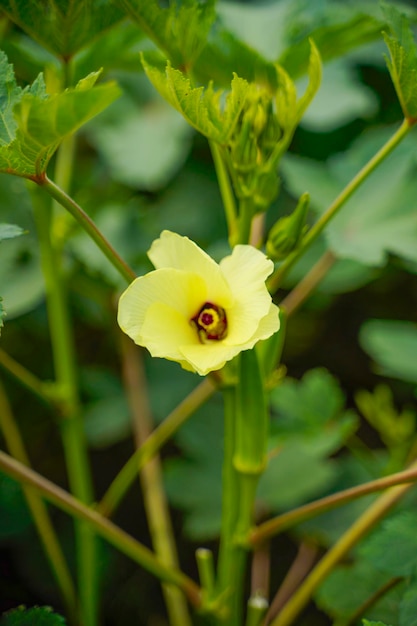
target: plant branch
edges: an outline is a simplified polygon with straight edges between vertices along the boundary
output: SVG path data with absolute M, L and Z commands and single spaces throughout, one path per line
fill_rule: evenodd
M 53 388 L 56 387 L 55 383 L 44 382 L 10 356 L 7 352 L 0 348 L 0 365 L 23 385 L 41 399 L 49 404 L 55 402 L 57 399 L 57 390 L 53 391 Z
M 151 551 L 127 533 L 94 510 L 90 508 L 61 488 L 0 450 L 0 468 L 7 474 L 21 483 L 31 486 L 47 500 L 76 519 L 84 521 L 98 534 L 149 572 L 161 580 L 174 584 L 184 591 L 192 605 L 198 608 L 200 604 L 200 590 L 194 582 L 179 570 L 168 568 L 159 561 Z
M 92 481 L 78 391 L 77 369 L 75 361 L 73 336 L 66 291 L 66 282 L 62 264 L 61 246 L 52 235 L 54 215 L 48 199 L 36 188 L 32 188 L 31 192 L 40 245 L 42 269 L 45 281 L 48 315 L 56 381 L 60 394 L 60 428 L 71 492 L 84 503 L 90 503 L 94 500 Z M 78 586 L 80 597 L 80 620 L 87 626 L 96 626 L 98 617 L 97 576 L 99 572 L 96 566 L 96 550 L 95 539 L 90 528 L 83 523 L 78 522 L 75 527 L 76 535 L 78 578 Z
M 97 245 L 119 273 L 129 283 L 136 279 L 136 274 L 120 256 L 97 227 L 93 221 L 87 214 L 68 194 L 45 175 L 45 177 L 36 182 L 44 189 L 62 206 L 74 217 L 91 238 Z
M 151 434 L 144 443 L 130 458 L 114 479 L 101 500 L 97 506 L 97 510 L 104 516 L 110 516 L 116 509 L 137 476 L 142 467 L 149 461 L 192 414 L 215 393 L 216 387 L 210 378 L 206 378 L 183 400 Z
M 399 485 L 390 488 L 375 501 L 369 507 L 329 550 L 283 608 L 279 615 L 271 622 L 271 626 L 290 626 L 305 607 L 315 591 L 330 573 L 338 562 L 370 531 L 405 494 L 413 485 L 412 483 Z M 417 470 L 417 461 L 411 466 L 410 470 Z
M 412 465 L 412 468 L 347 489 L 312 502 L 280 515 L 261 524 L 251 531 L 249 539 L 250 543 L 255 546 L 293 526 L 331 510 L 361 497 L 398 485 L 417 482 L 417 467 Z
M 229 176 L 225 162 L 222 155 L 220 146 L 215 141 L 209 141 L 216 173 L 225 212 L 226 220 L 228 228 L 229 242 L 234 242 L 236 237 L 237 221 L 237 214 L 235 201 Z
M 44 550 L 55 578 L 59 587 L 71 621 L 76 624 L 76 608 L 77 602 L 74 584 L 46 506 L 39 496 L 31 487 L 23 486 L 22 488 L 30 511 L 41 541 Z M 4 388 L 0 382 L 0 426 L 10 453 L 21 463 L 30 466 L 29 458 L 19 431 L 13 416 Z
M 306 300 L 332 267 L 337 260 L 333 253 L 327 250 L 310 270 L 302 279 L 286 296 L 280 303 L 280 308 L 286 309 L 287 317 L 295 313 L 295 312 Z
M 153 546 L 156 554 L 167 567 L 178 568 L 178 558 L 166 495 L 164 491 L 161 462 L 158 453 L 141 469 L 140 476 L 146 511 Z M 136 444 L 139 449 L 150 436 L 152 428 L 152 417 L 149 402 L 143 365 L 143 354 L 126 335 L 122 334 L 123 375 L 128 399 L 131 410 Z M 165 583 L 162 587 L 169 618 L 169 623 L 173 626 L 192 626 L 185 598 L 179 589 Z
M 311 228 L 304 238 L 299 248 L 292 252 L 268 280 L 268 287 L 271 293 L 275 293 L 280 285 L 283 278 L 303 254 L 308 247 L 314 242 L 327 225 L 352 195 L 378 166 L 394 149 L 405 137 L 412 128 L 411 123 L 405 119 L 398 130 L 394 134 L 386 143 L 370 160 L 349 183 L 326 211 Z

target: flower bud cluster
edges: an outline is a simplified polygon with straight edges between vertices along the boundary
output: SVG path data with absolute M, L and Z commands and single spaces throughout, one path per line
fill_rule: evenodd
M 237 197 L 241 199 L 252 198 L 256 212 L 265 211 L 278 194 L 279 182 L 275 163 L 272 157 L 275 146 L 282 136 L 282 132 L 274 111 L 271 95 L 265 90 L 253 85 L 253 91 L 247 99 L 228 145 L 229 166 Z

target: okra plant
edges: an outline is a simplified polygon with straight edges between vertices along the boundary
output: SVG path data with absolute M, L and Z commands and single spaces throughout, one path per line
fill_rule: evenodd
M 0 0 L 0 523 L 0 546 L 4 554 L 0 625 L 168 624 L 172 626 L 265 626 L 316 625 L 411 626 L 417 623 L 417 550 L 416 527 L 417 434 L 413 395 L 416 389 L 417 166 L 414 127 L 417 121 L 417 47 L 413 33 L 417 11 L 411 4 L 280 1 L 247 5 L 213 0 L 48 0 Z M 342 354 L 343 371 L 332 372 L 323 355 L 330 349 Z M 381 81 L 380 103 L 365 76 Z M 367 305 L 359 317 L 356 308 L 360 294 Z M 332 136 L 338 149 L 324 148 Z M 362 81 L 350 70 L 362 68 Z

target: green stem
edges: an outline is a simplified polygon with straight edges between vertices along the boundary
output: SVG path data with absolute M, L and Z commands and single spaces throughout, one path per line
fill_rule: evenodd
M 0 348 L 0 366 L 2 367 L 11 374 L 23 385 L 44 401 L 48 403 L 52 403 L 57 400 L 57 390 L 54 390 L 54 383 L 46 383 L 41 380 L 10 356 L 4 350 Z
M 43 501 L 32 488 L 24 486 L 23 490 L 26 500 L 52 571 L 60 590 L 71 621 L 76 624 L 76 607 L 77 603 L 74 585 L 64 556 L 47 509 Z M 29 458 L 15 421 L 6 395 L 2 385 L 0 383 L 0 426 L 8 448 L 13 457 L 26 466 L 30 465 Z
M 220 146 L 215 141 L 210 141 L 209 143 L 217 176 L 220 191 L 224 207 L 229 236 L 229 241 L 232 246 L 237 235 L 237 215 L 235 201 L 230 180 L 225 162 L 222 155 Z
M 48 312 L 55 371 L 57 384 L 61 391 L 61 433 L 71 491 L 84 503 L 93 502 L 93 491 L 86 443 L 78 394 L 77 379 L 69 310 L 65 289 L 65 278 L 63 274 L 60 255 L 51 238 L 52 220 L 51 209 L 34 189 L 32 194 L 40 244 L 42 267 L 45 280 Z M 98 572 L 95 566 L 95 555 L 96 549 L 95 540 L 90 528 L 83 523 L 76 523 L 78 579 L 83 626 L 94 626 L 97 622 L 97 578 Z
M 252 221 L 254 214 L 253 207 L 253 203 L 251 198 L 247 198 L 245 199 L 241 199 L 239 203 L 239 215 L 237 225 L 238 225 L 237 234 L 237 238 L 235 242 L 234 240 L 234 245 L 239 244 L 245 244 L 249 243 L 251 236 L 251 231 Z
M 251 531 L 249 538 L 249 543 L 254 546 L 260 545 L 267 540 L 293 526 L 359 498 L 380 491 L 384 490 L 390 487 L 407 483 L 413 483 L 417 482 L 417 467 L 403 471 L 356 486 L 325 497 L 278 516 L 263 523 Z
M 209 604 L 213 596 L 215 589 L 215 575 L 213 558 L 213 554 L 211 550 L 204 548 L 198 548 L 196 552 L 196 558 L 202 592 L 203 592 L 203 606 L 204 608 L 204 603 Z
M 356 175 L 339 195 L 327 210 L 312 227 L 303 240 L 301 246 L 288 256 L 288 257 L 269 279 L 268 284 L 271 293 L 275 293 L 280 285 L 283 278 L 304 253 L 307 248 L 315 241 L 330 221 L 338 212 L 351 196 L 378 166 L 381 162 L 385 160 L 388 156 L 405 137 L 413 126 L 405 119 L 400 127 L 388 141 Z
M 316 590 L 334 568 L 347 554 L 387 513 L 397 502 L 413 485 L 413 483 L 392 487 L 375 501 L 344 534 L 326 554 L 285 605 L 279 615 L 272 621 L 270 626 L 291 626 L 295 620 L 307 604 Z M 417 469 L 416 461 L 410 469 Z
M 326 251 L 309 271 L 286 296 L 280 303 L 280 310 L 283 308 L 288 316 L 292 315 L 305 301 L 316 287 L 320 283 L 337 260 L 334 254 L 330 251 Z
M 238 475 L 233 462 L 235 451 L 236 387 L 227 387 L 223 390 L 224 400 L 224 446 L 222 504 L 222 515 L 218 564 L 217 589 L 217 597 L 222 599 L 228 626 L 240 626 L 242 609 L 243 581 L 245 566 L 246 550 L 236 543 L 236 529 L 239 522 L 240 496 Z
M 84 210 L 62 189 L 52 181 L 45 175 L 45 177 L 36 182 L 44 189 L 62 206 L 74 217 L 97 245 L 119 273 L 129 283 L 136 279 L 136 274 L 120 256 L 111 245 Z
M 207 378 L 190 393 L 168 416 L 152 433 L 144 443 L 130 458 L 114 479 L 96 508 L 102 515 L 109 516 L 116 510 L 124 496 L 136 478 L 141 469 L 160 449 L 200 406 L 212 396 L 216 389 L 211 379 Z
M 168 505 L 163 485 L 162 469 L 159 456 L 155 455 L 143 468 L 140 476 L 146 513 L 153 546 L 157 556 L 166 567 L 178 568 L 178 558 Z M 138 448 L 144 443 L 151 433 L 152 423 L 152 418 L 146 386 L 146 380 L 142 360 L 143 354 L 126 335 L 122 335 L 123 374 L 132 416 L 136 443 Z M 180 590 L 172 585 L 163 582 L 162 588 L 169 618 L 169 623 L 173 626 L 191 626 L 191 621 L 186 601 Z
M 84 522 L 107 541 L 155 576 L 160 579 L 177 586 L 184 591 L 192 605 L 199 608 L 201 600 L 199 587 L 189 578 L 179 570 L 168 568 L 161 563 L 150 550 L 110 521 L 72 496 L 67 492 L 3 452 L 0 450 L 0 468 L 7 474 L 21 483 L 31 486 L 47 500 L 73 517 Z

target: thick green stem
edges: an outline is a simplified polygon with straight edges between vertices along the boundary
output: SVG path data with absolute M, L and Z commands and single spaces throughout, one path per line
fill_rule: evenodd
M 76 595 L 74 585 L 64 556 L 47 509 L 43 501 L 33 489 L 27 486 L 23 486 L 23 491 L 30 511 L 52 571 L 60 590 L 71 621 L 76 624 Z M 13 457 L 25 465 L 30 466 L 29 458 L 17 425 L 12 414 L 8 399 L 0 382 L 0 427 L 5 439 L 8 448 Z
M 251 198 L 247 198 L 245 199 L 241 199 L 239 203 L 239 215 L 237 225 L 237 234 L 236 241 L 233 241 L 234 245 L 239 244 L 248 244 L 251 238 L 251 232 L 252 222 L 254 214 L 253 207 L 253 203 Z
M 120 274 L 128 283 L 132 282 L 136 277 L 135 273 L 119 255 L 100 231 L 92 220 L 78 204 L 57 185 L 46 176 L 36 182 L 44 189 L 62 206 L 75 218 Z
M 62 268 L 62 259 L 51 238 L 52 220 L 51 206 L 50 208 L 34 189 L 32 195 L 39 238 L 42 266 L 45 281 L 48 313 L 56 379 L 61 395 L 60 399 L 61 415 L 60 427 L 71 491 L 84 503 L 91 503 L 93 499 L 93 491 L 86 443 L 78 394 L 76 368 L 68 304 L 65 289 L 65 279 Z M 76 528 L 77 555 L 81 618 L 84 626 L 94 626 L 97 622 L 97 577 L 98 573 L 95 563 L 96 546 L 94 536 L 89 527 L 83 523 L 77 523 Z
M 413 126 L 405 119 L 401 126 L 388 141 L 360 171 L 350 182 L 327 210 L 312 227 L 304 238 L 300 247 L 290 254 L 287 258 L 271 277 L 268 282 L 268 286 L 271 293 L 275 293 L 284 277 L 304 253 L 307 248 L 315 241 L 330 221 L 338 212 L 351 196 L 378 166 L 383 161 L 384 161 L 395 148 L 406 136 Z
M 160 449 L 200 406 L 212 396 L 217 388 L 211 380 L 207 378 L 194 389 L 167 417 L 152 433 L 144 443 L 130 458 L 114 479 L 96 508 L 102 515 L 109 516 L 116 510 L 124 496 L 136 478 L 141 469 Z
M 223 600 L 223 604 L 227 626 L 240 626 L 242 617 L 243 587 L 245 569 L 246 549 L 237 543 L 237 528 L 239 524 L 239 516 L 241 503 L 240 498 L 240 492 L 239 477 L 234 465 L 236 429 L 236 387 L 227 387 L 223 390 L 224 400 L 224 421 L 225 425 L 224 434 L 223 481 L 222 498 L 222 516 L 218 564 L 217 585 L 217 597 Z
M 166 567 L 178 568 L 178 558 L 168 505 L 163 486 L 162 468 L 159 456 L 155 455 L 143 468 L 140 476 L 147 518 L 153 546 L 157 556 Z M 146 380 L 142 360 L 143 356 L 139 350 L 127 336 L 122 334 L 123 373 L 132 416 L 136 443 L 138 448 L 142 445 L 150 435 L 152 427 L 152 418 L 146 386 Z M 162 586 L 166 606 L 171 626 L 191 626 L 191 621 L 185 597 L 178 588 L 164 582 Z
M 6 454 L 0 450 L 0 468 L 7 474 L 23 484 L 31 486 L 47 500 L 76 519 L 83 521 L 97 533 L 123 553 L 159 579 L 175 585 L 182 589 L 192 605 L 198 608 L 201 602 L 200 590 L 194 582 L 179 570 L 168 568 L 161 563 L 150 550 L 110 521 L 72 496 L 67 492 Z
M 326 554 L 290 599 L 276 618 L 271 622 L 271 626 L 289 626 L 294 624 L 295 620 L 307 604 L 316 590 L 334 568 L 346 555 L 386 514 L 413 485 L 407 484 L 390 488 L 387 492 L 380 496 L 344 534 Z M 415 462 L 410 469 L 417 469 L 417 462 Z

